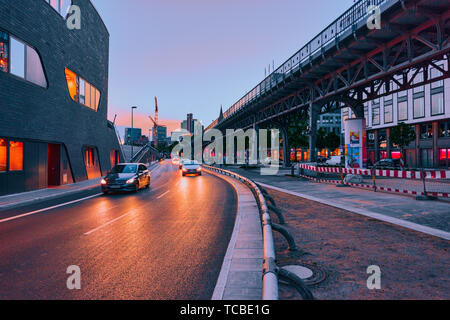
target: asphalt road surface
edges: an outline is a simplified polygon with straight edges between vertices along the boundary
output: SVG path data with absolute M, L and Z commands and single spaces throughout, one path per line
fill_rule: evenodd
M 196 177 L 183 177 L 176 167 L 167 161 L 152 170 L 152 187 L 134 194 L 99 195 L 100 187 L 73 196 L 12 210 L 0 211 L 0 299 L 210 299 L 213 292 L 233 229 L 236 210 L 236 196 L 232 187 L 221 179 L 207 174 Z M 66 272 L 71 265 L 79 266 L 81 271 L 81 290 L 69 290 L 66 283 L 69 276 Z M 92 196 L 86 199 L 46 211 L 46 208 Z M 5 219 L 36 211 L 44 211 L 10 220 Z

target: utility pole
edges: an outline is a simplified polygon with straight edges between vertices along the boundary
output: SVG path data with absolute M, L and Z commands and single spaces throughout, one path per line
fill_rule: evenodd
M 132 138 L 134 126 L 133 119 L 133 113 L 134 109 L 138 109 L 137 108 L 136 106 L 132 106 L 131 109 L 131 131 L 130 135 L 131 147 L 131 153 L 130 162 L 132 159 L 134 154 L 133 151 L 133 140 Z

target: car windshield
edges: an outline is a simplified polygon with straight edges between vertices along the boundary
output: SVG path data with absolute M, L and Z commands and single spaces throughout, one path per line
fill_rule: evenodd
M 111 173 L 117 174 L 120 173 L 136 173 L 137 171 L 137 165 L 116 165 L 111 171 Z
M 197 166 L 199 165 L 197 161 L 185 161 L 184 164 L 186 166 Z

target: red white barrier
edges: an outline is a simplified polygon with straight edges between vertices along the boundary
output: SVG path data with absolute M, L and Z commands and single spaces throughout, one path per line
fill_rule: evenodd
M 350 174 L 371 176 L 373 174 L 371 169 L 366 169 L 351 168 L 329 167 L 319 167 L 308 165 L 303 164 L 299 164 L 299 168 L 316 172 L 327 173 L 337 173 Z M 387 170 L 377 169 L 373 171 L 375 176 L 386 177 L 398 178 L 405 179 L 422 179 L 422 171 L 411 171 L 391 170 Z M 437 170 L 435 171 L 425 171 L 425 179 L 450 179 L 450 170 Z
M 322 173 L 335 173 L 350 174 L 371 176 L 373 175 L 383 177 L 389 177 L 403 179 L 422 179 L 422 172 L 418 171 L 383 170 L 378 169 L 374 170 L 366 169 L 360 169 L 332 167 L 319 167 L 302 164 L 298 164 L 299 168 L 302 169 Z M 424 192 L 413 191 L 388 187 L 370 185 L 366 184 L 357 184 L 336 180 L 327 180 L 308 176 L 300 174 L 300 176 L 317 182 L 322 182 L 334 184 L 340 184 L 357 187 L 368 189 L 374 189 L 382 191 L 402 194 L 415 195 L 413 196 L 425 195 Z M 425 179 L 450 179 L 450 170 L 438 170 L 436 171 L 425 171 Z M 426 195 L 438 197 L 450 197 L 450 193 L 426 192 Z

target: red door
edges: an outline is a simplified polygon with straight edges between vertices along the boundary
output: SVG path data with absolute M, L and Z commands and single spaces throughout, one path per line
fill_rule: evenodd
M 61 165 L 60 160 L 61 160 L 60 149 L 60 145 L 56 144 L 48 144 L 48 185 L 49 187 L 54 186 L 59 186 L 60 184 L 60 169 Z

